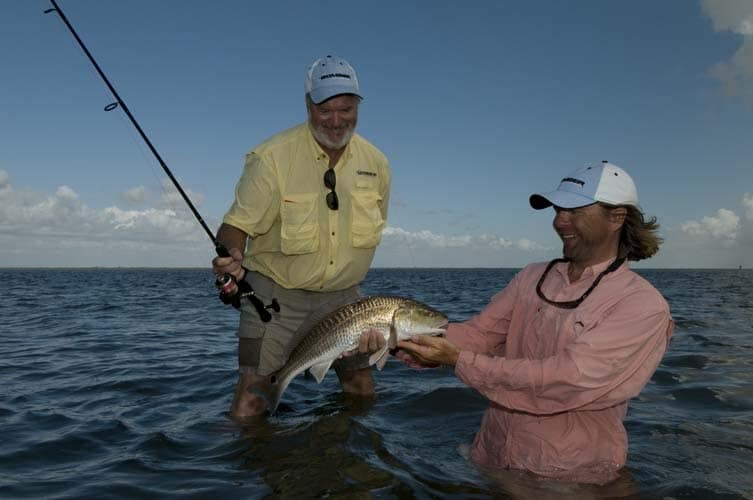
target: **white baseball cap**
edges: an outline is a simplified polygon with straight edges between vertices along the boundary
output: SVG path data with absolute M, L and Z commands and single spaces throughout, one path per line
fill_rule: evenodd
M 305 80 L 305 91 L 316 105 L 337 95 L 346 94 L 354 94 L 360 98 L 358 79 L 354 68 L 345 60 L 336 56 L 328 55 L 314 61 L 308 69 Z
M 602 161 L 601 164 L 581 168 L 563 178 L 556 190 L 540 194 L 532 194 L 529 199 L 530 205 L 537 210 L 546 208 L 552 205 L 563 208 L 577 208 L 600 202 L 612 205 L 630 205 L 639 207 L 636 187 L 631 177 L 621 168 L 606 161 Z

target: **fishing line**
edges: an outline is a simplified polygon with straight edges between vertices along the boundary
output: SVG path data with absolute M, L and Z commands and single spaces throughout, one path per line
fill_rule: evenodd
M 130 111 L 128 107 L 91 54 L 55 0 L 50 0 L 53 8 L 45 10 L 44 13 L 56 12 L 96 70 L 116 100 L 104 107 L 104 111 L 108 112 L 120 107 L 124 112 L 179 193 L 190 209 L 196 219 L 207 234 L 214 245 L 217 255 L 221 257 L 230 257 L 228 249 L 219 241 L 207 225 L 192 202 Z M 232 274 L 217 275 L 215 284 L 220 291 L 220 299 L 227 304 L 231 304 L 236 308 L 240 308 L 240 302 L 243 297 L 249 299 L 263 321 L 267 322 L 271 320 L 271 314 L 267 309 L 272 309 L 279 312 L 280 307 L 275 298 L 270 304 L 265 306 L 261 300 L 254 292 L 250 284 L 244 278 L 237 280 Z
M 173 201 L 172 193 L 167 190 L 164 177 L 160 176 L 155 167 L 154 157 L 150 157 L 142 142 L 140 142 L 134 133 L 133 128 L 128 121 L 122 114 L 117 114 L 123 129 L 130 139 L 145 165 L 148 166 L 157 187 L 155 191 L 159 194 L 160 192 L 162 202 L 177 214 L 181 214 L 184 212 L 179 209 Z M 151 187 L 145 186 L 147 196 L 150 196 Z

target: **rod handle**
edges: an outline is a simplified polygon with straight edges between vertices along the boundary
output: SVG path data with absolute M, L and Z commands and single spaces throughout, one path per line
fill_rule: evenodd
M 256 295 L 251 286 L 245 279 L 246 275 L 248 271 L 244 268 L 246 272 L 242 278 L 238 281 L 233 275 L 226 275 L 222 277 L 231 280 L 237 284 L 237 289 L 232 298 L 223 298 L 222 293 L 220 296 L 221 300 L 226 303 L 231 303 L 234 307 L 239 308 L 241 298 L 247 297 L 256 310 L 263 322 L 269 322 L 272 318 L 271 313 L 266 309 L 271 308 L 279 313 L 279 305 L 275 298 L 269 306 L 265 306 L 261 299 Z M 227 248 L 222 242 L 215 240 L 215 246 L 216 252 L 219 257 L 229 257 L 230 254 Z

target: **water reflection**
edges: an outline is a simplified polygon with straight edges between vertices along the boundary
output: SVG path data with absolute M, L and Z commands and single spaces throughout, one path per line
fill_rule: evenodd
M 292 498 L 311 497 L 329 497 L 347 494 L 351 497 L 361 492 L 366 499 L 370 496 L 369 492 L 394 485 L 395 481 L 391 475 L 370 464 L 368 458 L 356 452 L 362 449 L 373 449 L 379 446 L 380 436 L 364 431 L 355 419 L 368 413 L 374 404 L 374 399 L 353 397 L 345 394 L 337 394 L 329 397 L 326 404 L 314 408 L 308 407 L 308 412 L 271 418 L 260 418 L 254 421 L 244 420 L 241 439 L 247 440 L 249 447 L 243 454 L 244 467 L 258 471 L 273 495 Z

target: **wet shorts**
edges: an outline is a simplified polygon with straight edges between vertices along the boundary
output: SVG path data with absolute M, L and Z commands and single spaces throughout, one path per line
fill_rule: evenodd
M 240 320 L 237 334 L 239 338 L 238 359 L 240 372 L 262 375 L 267 375 L 281 368 L 285 363 L 290 353 L 301 339 L 296 336 L 298 328 L 310 314 L 316 311 L 320 315 L 322 310 L 332 310 L 361 296 L 357 286 L 335 292 L 314 292 L 297 289 L 285 289 L 267 277 L 255 272 L 248 272 L 246 278 L 251 285 L 255 293 L 266 305 L 275 297 L 280 305 L 280 313 L 270 310 L 273 318 L 268 322 L 262 322 L 256 310 L 248 300 L 242 300 Z M 341 370 L 355 370 L 368 367 L 368 355 L 355 355 L 336 360 L 332 366 Z

